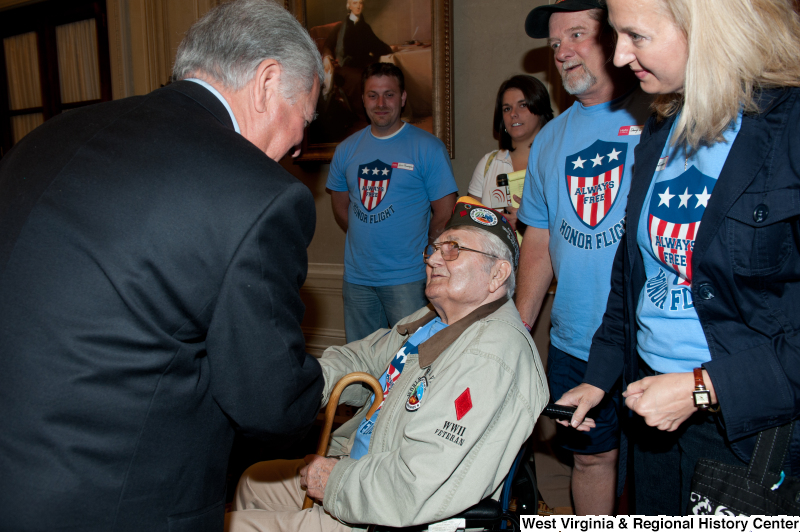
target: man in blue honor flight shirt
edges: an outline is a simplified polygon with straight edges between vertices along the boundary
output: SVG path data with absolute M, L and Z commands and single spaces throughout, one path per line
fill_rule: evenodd
M 424 264 L 419 260 L 419 253 L 440 234 L 453 209 L 457 190 L 447 149 L 438 138 L 401 120 L 400 115 L 406 100 L 403 72 L 389 63 L 375 63 L 367 68 L 362 77 L 364 105 L 371 124 L 348 138 L 337 147 L 331 164 L 327 184 L 336 221 L 346 233 L 345 262 L 343 289 L 346 337 L 348 342 L 360 339 L 383 327 L 392 327 L 402 318 L 426 304 Z
M 634 86 L 636 80 L 629 72 L 616 69 L 611 62 L 614 32 L 607 24 L 607 13 L 598 0 L 566 0 L 536 8 L 527 16 L 526 31 L 533 38 L 547 38 L 564 86 L 578 101 L 542 129 L 532 144 L 519 218 L 528 225 L 522 247 L 517 306 L 525 323 L 533 325 L 554 275 L 559 280 L 551 315 L 551 344 L 548 356 L 548 382 L 554 399 L 583 381 L 592 337 L 601 321 L 610 288 L 611 266 L 625 227 L 625 214 L 635 147 L 648 114 L 650 98 Z M 557 444 L 573 453 L 572 494 L 577 515 L 609 515 L 614 513 L 619 434 L 614 396 L 610 395 L 592 414 L 598 425 L 590 434 L 558 427 Z

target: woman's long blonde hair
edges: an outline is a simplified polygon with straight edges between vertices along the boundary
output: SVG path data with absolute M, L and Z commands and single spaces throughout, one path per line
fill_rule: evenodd
M 758 112 L 757 97 L 761 89 L 785 86 L 800 86 L 800 18 L 798 14 L 796 0 L 658 0 L 663 10 L 686 35 L 688 43 L 688 59 L 683 93 L 659 96 L 654 105 L 657 114 L 663 118 L 682 111 L 675 129 L 674 142 L 684 141 L 694 149 L 703 144 L 712 144 L 722 139 L 722 134 L 742 109 L 747 113 Z

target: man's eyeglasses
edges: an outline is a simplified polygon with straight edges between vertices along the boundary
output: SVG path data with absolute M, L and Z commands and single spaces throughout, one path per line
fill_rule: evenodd
M 485 252 L 460 246 L 456 241 L 446 241 L 427 245 L 423 253 L 424 262 L 427 264 L 430 257 L 438 250 L 441 252 L 443 260 L 448 261 L 453 261 L 457 259 L 460 251 L 469 251 L 483 254 L 496 259 L 503 259 Z

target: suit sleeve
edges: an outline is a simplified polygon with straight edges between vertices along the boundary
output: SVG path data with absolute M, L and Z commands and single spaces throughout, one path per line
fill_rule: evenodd
M 325 381 L 323 392 L 323 404 L 327 404 L 332 390 L 340 379 L 351 372 L 367 372 L 378 379 L 387 369 L 389 363 L 409 337 L 398 333 L 397 327 L 420 318 L 428 313 L 430 309 L 426 307 L 403 319 L 392 329 L 379 329 L 363 339 L 341 346 L 333 346 L 325 350 L 320 360 Z M 372 390 L 366 386 L 360 386 L 352 385 L 345 389 L 340 398 L 339 402 L 353 406 L 363 406 L 371 396 Z
M 387 368 L 389 363 L 407 337 L 401 337 L 396 332 L 386 329 L 380 329 L 363 339 L 343 346 L 328 347 L 320 361 L 322 366 L 325 383 L 323 391 L 323 404 L 327 404 L 332 390 L 340 379 L 350 373 L 357 372 L 365 372 L 376 378 L 380 377 Z M 340 397 L 339 404 L 343 403 L 354 406 L 363 406 L 372 394 L 371 388 L 366 385 L 362 386 L 352 385 L 345 389 Z
M 306 353 L 301 324 L 305 310 L 299 292 L 307 273 L 307 247 L 313 235 L 315 223 L 315 209 L 312 196 L 306 187 L 299 183 L 292 183 L 273 197 L 244 236 L 225 272 L 206 340 L 213 396 L 222 409 L 242 431 L 264 438 L 300 436 L 313 421 L 319 410 L 323 382 L 320 366 L 314 357 Z
M 371 27 L 367 23 L 366 27 L 368 31 L 365 32 L 365 46 L 374 61 L 378 61 L 381 56 L 391 54 L 392 50 L 390 46 L 380 39 L 374 32 Z
M 729 439 L 734 441 L 773 427 L 784 425 L 800 417 L 800 343 L 797 335 L 782 335 L 765 343 L 719 359 L 704 363 L 716 391 L 717 399 L 725 417 L 725 428 Z M 762 391 L 756 395 L 753 390 Z

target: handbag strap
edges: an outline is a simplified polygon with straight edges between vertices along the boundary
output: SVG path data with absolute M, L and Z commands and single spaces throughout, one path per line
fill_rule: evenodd
M 765 480 L 768 474 L 779 478 L 792 435 L 794 421 L 785 425 L 768 429 L 760 432 L 749 464 L 747 474 L 748 478 L 761 484 L 765 484 Z
M 490 155 L 485 165 L 484 172 L 484 178 L 485 178 L 488 172 L 489 168 L 496 157 L 499 151 L 500 150 L 494 150 Z

